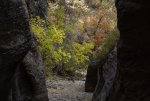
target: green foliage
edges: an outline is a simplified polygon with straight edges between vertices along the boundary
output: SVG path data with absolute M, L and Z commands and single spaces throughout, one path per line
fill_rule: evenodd
M 113 50 L 114 47 L 117 43 L 118 38 L 119 40 L 119 33 L 116 27 L 111 33 L 112 34 L 107 35 L 102 46 L 97 49 L 93 54 L 93 58 L 95 65 L 99 64 L 104 62 L 104 61 L 107 57 L 109 53 Z
M 111 2 L 104 2 L 104 0 L 101 4 L 100 0 L 89 1 L 98 6 L 99 4 L 102 6 L 99 6 L 98 9 L 93 10 L 93 14 L 90 9 L 90 11 L 86 10 L 87 11 L 81 11 L 80 7 L 75 8 L 79 10 L 76 10 L 72 11 L 72 9 L 67 11 L 68 8 L 66 8 L 62 6 L 58 6 L 54 9 L 51 9 L 48 13 L 47 19 L 49 20 L 46 22 L 38 17 L 35 18 L 31 20 L 31 25 L 38 39 L 39 43 L 39 48 L 43 56 L 46 67 L 45 69 L 46 75 L 48 75 L 54 70 L 58 73 L 64 74 L 73 73 L 77 70 L 86 69 L 88 66 L 88 62 L 91 61 L 97 63 L 95 64 L 100 63 L 105 59 L 116 43 L 116 40 L 117 42 L 119 36 L 117 31 L 116 30 L 112 31 L 113 30 L 115 25 L 116 25 L 116 19 L 115 12 L 113 12 L 113 5 L 111 5 Z M 93 50 L 94 47 L 94 52 Z
M 81 44 L 78 43 L 73 40 L 71 39 L 73 38 L 68 38 L 66 32 L 70 32 L 74 30 L 73 29 L 71 25 L 70 26 L 66 26 L 65 24 L 64 13 L 64 9 L 65 8 L 61 7 L 52 12 L 51 13 L 50 11 L 49 16 L 56 18 L 51 22 L 46 22 L 38 17 L 35 18 L 31 20 L 31 24 L 32 28 L 36 35 L 40 44 L 39 47 L 40 50 L 43 56 L 46 67 L 45 69 L 47 77 L 53 70 L 57 69 L 59 73 L 62 73 L 73 72 L 78 69 L 83 69 L 87 68 L 88 64 L 89 58 L 88 54 L 92 53 L 91 49 L 92 50 L 94 46 L 92 42 L 87 42 L 89 43 L 84 42 Z M 67 42 L 65 41 L 68 40 Z

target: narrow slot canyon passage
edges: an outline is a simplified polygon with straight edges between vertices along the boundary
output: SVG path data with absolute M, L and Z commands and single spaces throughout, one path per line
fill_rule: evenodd
M 1 0 L 0 5 L 0 101 L 150 101 L 150 46 L 149 48 L 150 40 L 150 13 L 150 0 Z

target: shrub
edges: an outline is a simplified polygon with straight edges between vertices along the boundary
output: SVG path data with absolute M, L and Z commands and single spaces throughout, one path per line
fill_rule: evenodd
M 38 39 L 39 44 L 39 48 L 43 56 L 44 61 L 46 66 L 45 71 L 46 71 L 46 75 L 49 76 L 49 75 L 54 69 L 57 73 L 61 74 L 70 73 L 68 72 L 74 73 L 76 70 L 81 69 L 86 69 L 88 65 L 89 58 L 88 54 L 91 53 L 94 46 L 92 42 L 86 42 L 78 43 L 74 40 L 71 38 L 68 39 L 66 32 L 71 32 L 73 29 L 71 25 L 69 26 L 65 26 L 64 16 L 63 11 L 64 11 L 62 7 L 60 8 L 59 8 L 54 12 L 50 12 L 51 16 L 54 16 L 55 19 L 54 19 L 53 23 L 49 22 L 46 22 L 38 17 L 35 18 L 31 20 L 31 24 L 32 28 L 36 35 Z M 64 40 L 69 40 L 70 43 L 68 43 Z
M 119 33 L 116 27 L 112 32 L 111 30 L 111 33 L 107 35 L 105 39 L 104 38 L 104 43 L 100 46 L 102 47 L 100 47 L 94 52 L 93 53 L 93 57 L 91 59 L 91 63 L 92 61 L 93 65 L 98 65 L 104 62 L 107 57 L 109 54 L 113 49 L 117 43 L 117 42 L 119 39 Z

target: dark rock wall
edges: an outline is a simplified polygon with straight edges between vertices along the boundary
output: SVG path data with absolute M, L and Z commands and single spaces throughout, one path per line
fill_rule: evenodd
M 150 27 L 150 12 L 149 14 L 150 8 L 150 1 L 148 0 L 116 0 L 117 13 L 118 21 L 118 27 L 120 31 L 120 40 L 118 44 L 117 51 L 118 51 L 117 56 L 118 60 L 117 61 L 117 72 L 116 76 L 114 80 L 114 83 L 110 90 L 109 95 L 105 100 L 98 99 L 92 100 L 95 101 L 150 101 L 150 67 L 149 69 L 150 63 L 150 53 L 149 55 L 150 49 L 150 45 L 149 47 L 150 41 L 150 35 L 149 31 Z M 102 90 L 99 94 L 100 96 L 98 97 L 101 97 Z
M 34 17 L 39 16 L 44 19 L 45 19 L 47 14 L 48 8 L 48 4 L 47 0 L 25 0 L 26 2 L 29 14 L 30 17 Z
M 12 93 L 13 101 L 41 101 L 42 98 L 42 101 L 49 101 L 48 98 L 47 94 L 48 95 L 45 82 L 45 78 L 43 69 L 44 67 L 43 62 L 41 56 L 41 55 L 38 50 L 35 44 L 33 44 L 30 50 L 26 56 L 25 57 L 23 61 L 16 72 L 15 76 L 14 77 L 15 80 L 13 82 Z
M 13 85 L 12 90 L 12 97 L 13 101 L 41 101 L 42 98 L 42 101 L 48 101 L 48 95 L 45 82 L 44 69 L 43 60 L 42 62 L 42 57 L 37 47 L 36 46 L 36 38 L 34 34 L 33 33 L 33 38 L 32 36 L 33 41 L 32 46 L 28 53 L 25 57 L 23 61 L 19 67 L 18 68 L 14 77 Z M 41 16 L 40 17 L 45 19 L 47 11 L 47 1 L 45 0 L 27 0 L 26 2 L 30 18 L 37 16 Z M 42 13 L 38 12 L 41 11 L 42 11 Z
M 114 43 L 108 52 L 109 53 L 106 53 L 104 57 L 99 60 L 98 62 L 94 59 L 92 60 L 91 58 L 91 62 L 88 68 L 86 78 L 85 87 L 85 91 L 88 92 L 94 92 L 94 96 L 96 97 L 100 91 L 100 89 L 103 89 L 103 85 L 105 90 L 105 87 L 106 89 L 105 84 L 107 85 L 107 81 L 108 82 L 112 84 L 112 80 L 114 77 L 116 73 L 117 63 L 117 53 L 116 44 Z
M 19 65 L 27 53 L 31 46 L 32 41 L 31 40 L 31 32 L 28 21 L 29 19 L 25 2 L 21 0 L 1 0 L 0 7 L 0 101 L 8 101 L 9 97 L 8 96 L 10 92 L 11 86 L 11 80 L 14 74 L 16 69 Z
M 150 49 L 150 45 L 149 47 L 150 39 L 149 41 L 150 37 L 149 31 L 150 27 L 150 14 L 148 13 L 150 10 L 150 1 L 148 0 L 117 0 L 116 3 L 117 10 L 118 14 L 118 27 L 120 31 L 120 40 L 118 46 L 118 67 L 117 76 L 109 98 L 108 97 L 108 101 L 150 101 L 150 67 L 149 69 L 150 63 L 150 53 L 149 55 Z
M 48 101 L 48 96 L 46 87 L 45 83 L 45 79 L 43 69 L 42 59 L 40 54 L 35 44 L 34 39 L 34 35 L 30 28 L 29 21 L 29 16 L 30 18 L 32 14 L 32 11 L 35 15 L 39 14 L 39 16 L 44 17 L 45 17 L 47 6 L 46 0 L 35 0 L 41 5 L 36 6 L 38 9 L 30 9 L 28 3 L 24 0 L 2 0 L 0 4 L 0 73 L 0 101 Z M 29 2 L 31 0 L 27 0 L 29 4 L 34 2 L 33 1 Z M 42 12 L 43 13 L 40 13 L 39 10 L 40 8 Z M 32 8 L 31 5 L 30 6 Z
M 25 70 L 27 74 L 27 77 L 29 77 L 30 86 L 32 89 L 32 98 L 33 96 L 32 100 L 35 101 L 49 101 L 48 96 L 48 94 L 46 86 L 44 71 L 44 66 L 42 57 L 38 49 L 34 43 L 32 46 L 32 47 L 26 56 L 23 61 L 23 63 L 22 63 L 26 70 Z
M 93 66 L 91 63 L 88 67 L 86 78 L 85 87 L 85 92 L 94 92 L 95 90 L 96 85 L 97 85 L 98 78 L 97 74 L 98 76 L 98 66 L 93 65 L 95 66 Z
M 97 85 L 94 92 L 92 101 L 106 101 L 106 99 L 109 95 L 111 88 L 113 84 L 116 73 L 117 67 L 117 48 L 115 47 L 109 54 L 106 60 L 106 61 L 102 67 L 103 68 L 98 68 L 98 80 Z

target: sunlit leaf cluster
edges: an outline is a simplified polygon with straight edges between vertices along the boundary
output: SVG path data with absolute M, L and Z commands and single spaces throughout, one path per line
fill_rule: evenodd
M 43 56 L 44 61 L 46 66 L 45 71 L 46 69 L 46 74 L 49 75 L 53 70 L 57 70 L 57 72 L 61 73 L 74 72 L 74 71 L 79 69 L 83 69 L 87 68 L 88 64 L 89 58 L 88 54 L 91 54 L 94 46 L 92 42 L 88 42 L 79 43 L 74 40 L 71 39 L 73 38 L 68 38 L 66 33 L 67 31 L 69 32 L 73 31 L 73 29 L 71 25 L 69 26 L 65 26 L 64 16 L 64 12 L 63 8 L 59 8 L 54 12 L 50 12 L 52 18 L 53 15 L 54 17 L 54 18 L 52 22 L 46 22 L 38 17 L 35 18 L 31 20 L 31 25 L 33 30 L 37 37 L 39 45 L 39 48 Z M 66 39 L 67 41 L 67 42 L 65 41 Z

